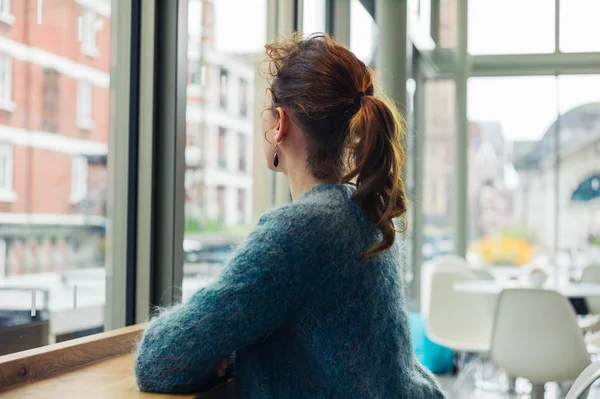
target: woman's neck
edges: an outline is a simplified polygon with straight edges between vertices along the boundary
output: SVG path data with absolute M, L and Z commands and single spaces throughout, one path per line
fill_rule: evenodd
M 307 169 L 297 172 L 292 172 L 286 173 L 286 176 L 291 194 L 293 200 L 295 200 L 303 195 L 307 191 L 315 187 L 323 184 L 334 183 L 333 181 L 325 179 L 321 179 L 317 178 Z

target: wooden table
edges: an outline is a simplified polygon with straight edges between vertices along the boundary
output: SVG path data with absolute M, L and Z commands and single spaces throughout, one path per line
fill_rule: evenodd
M 112 399 L 164 399 L 173 397 L 173 395 L 167 395 L 143 393 L 138 390 L 133 376 L 132 365 L 133 355 L 122 355 L 85 366 L 45 379 L 22 385 L 6 392 L 0 393 L 1 399 L 36 399 L 40 398 L 73 399 L 77 398 Z M 185 399 L 193 399 L 198 395 L 182 395 L 174 397 Z
M 165 399 L 169 398 L 198 399 L 221 399 L 234 397 L 234 387 L 232 383 L 222 385 L 208 392 L 184 395 L 171 395 L 143 393 L 138 390 L 133 373 L 133 348 L 145 326 L 139 325 L 119 330 L 108 332 L 7 356 L 0 357 L 0 398 L 5 399 L 89 399 Z

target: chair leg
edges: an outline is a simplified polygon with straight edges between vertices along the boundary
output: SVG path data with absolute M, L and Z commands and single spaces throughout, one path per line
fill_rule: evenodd
M 517 393 L 516 388 L 516 384 L 517 378 L 509 375 L 508 380 L 507 393 L 510 394 L 515 394 Z
M 543 384 L 533 384 L 532 386 L 531 399 L 544 399 L 545 389 L 545 385 Z

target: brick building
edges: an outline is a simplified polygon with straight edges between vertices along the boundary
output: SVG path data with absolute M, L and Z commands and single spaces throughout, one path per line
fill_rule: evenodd
M 44 2 L 33 0 L 0 0 L 0 276 L 76 267 L 80 262 L 90 266 L 103 264 L 103 246 L 107 181 L 106 160 L 108 150 L 110 39 L 110 0 L 55 0 Z

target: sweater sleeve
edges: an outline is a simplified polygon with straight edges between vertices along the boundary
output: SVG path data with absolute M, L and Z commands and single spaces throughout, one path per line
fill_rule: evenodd
M 296 268 L 288 251 L 294 247 L 293 222 L 280 215 L 278 217 L 264 216 L 243 245 L 235 254 L 216 283 L 198 291 L 184 304 L 169 310 L 151 322 L 146 330 L 138 347 L 135 362 L 135 373 L 138 385 L 142 391 L 171 393 L 180 393 L 197 391 L 214 377 L 214 368 L 221 358 L 256 341 L 283 326 L 287 320 L 290 308 L 298 294 L 300 285 L 299 268 Z

